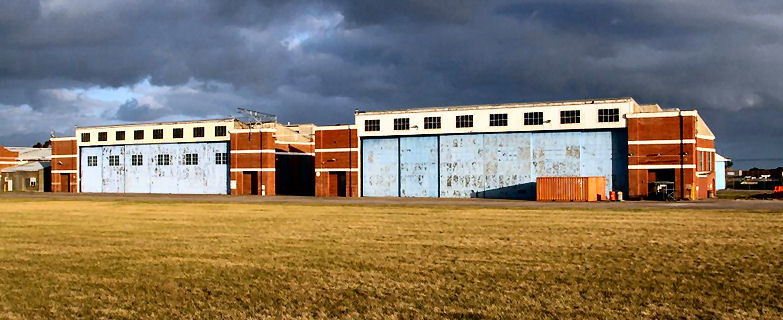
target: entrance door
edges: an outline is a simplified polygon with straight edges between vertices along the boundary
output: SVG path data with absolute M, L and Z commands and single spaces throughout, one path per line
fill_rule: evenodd
M 258 195 L 258 172 L 254 171 L 247 171 L 243 173 L 243 190 L 242 188 L 243 194 Z
M 328 185 L 329 189 L 328 196 L 346 197 L 346 176 L 345 172 L 329 172 L 329 178 Z
M 70 187 L 71 187 L 70 180 L 70 174 L 60 174 L 60 190 L 63 192 L 71 192 Z
M 337 173 L 337 196 L 340 197 L 345 197 L 346 195 L 346 176 L 345 172 L 341 172 Z

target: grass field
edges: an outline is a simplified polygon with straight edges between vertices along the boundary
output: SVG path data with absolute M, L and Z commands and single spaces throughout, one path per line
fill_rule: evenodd
M 741 318 L 783 318 L 783 216 L 780 212 L 603 210 L 321 205 L 58 200 L 0 198 L 0 318 L 373 318 L 380 319 L 445 318 L 471 319 L 490 318 Z

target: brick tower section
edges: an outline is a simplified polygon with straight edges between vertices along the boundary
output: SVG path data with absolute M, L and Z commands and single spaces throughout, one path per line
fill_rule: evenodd
M 66 138 L 51 138 L 52 147 L 51 172 L 52 192 L 57 192 L 74 193 L 78 192 L 78 151 L 76 137 L 70 137 Z
M 356 126 L 345 126 L 336 126 L 316 127 L 315 132 L 315 195 L 319 197 L 333 197 L 338 196 L 359 197 L 359 153 Z
M 674 181 L 675 197 L 679 199 L 707 199 L 709 191 L 715 192 L 715 182 L 714 161 L 715 157 L 714 136 L 703 136 L 698 134 L 698 124 L 700 120 L 694 110 L 680 114 L 676 112 L 663 113 L 659 117 L 654 113 L 629 116 L 628 123 L 628 142 L 629 198 L 636 199 L 652 198 L 650 191 L 650 183 L 664 181 Z
M 268 128 L 260 129 L 236 129 L 231 131 L 230 150 L 230 187 L 231 195 L 263 195 L 268 196 L 275 195 L 275 141 L 274 137 L 275 129 Z

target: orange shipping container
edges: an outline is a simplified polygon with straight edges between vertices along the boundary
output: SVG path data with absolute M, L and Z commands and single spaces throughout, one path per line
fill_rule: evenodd
M 606 177 L 538 177 L 536 181 L 537 201 L 561 201 L 588 202 L 605 200 Z

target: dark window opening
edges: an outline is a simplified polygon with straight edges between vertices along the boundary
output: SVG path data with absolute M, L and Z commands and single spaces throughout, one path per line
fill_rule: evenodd
M 568 110 L 564 111 L 560 111 L 560 123 L 563 124 L 575 124 L 580 123 L 580 111 L 578 110 Z
M 424 120 L 424 129 L 440 129 L 441 127 L 441 117 L 425 117 Z
M 365 120 L 365 131 L 380 131 L 380 120 Z
M 410 123 L 409 118 L 397 118 L 395 119 L 394 120 L 394 130 L 409 130 L 410 126 Z
M 468 128 L 473 127 L 473 115 L 458 115 L 460 116 L 456 116 L 456 127 L 459 128 Z
M 617 108 L 613 108 L 611 109 L 599 109 L 598 112 L 598 122 L 619 122 L 619 109 Z
M 492 126 L 507 126 L 508 124 L 508 114 L 502 113 L 504 114 L 490 114 L 490 121 L 489 125 Z
M 215 129 L 215 136 L 217 137 L 222 136 L 226 136 L 227 134 L 227 130 L 226 126 L 216 126 Z
M 184 132 L 183 128 L 174 128 L 173 131 L 173 138 L 183 138 L 183 132 Z

